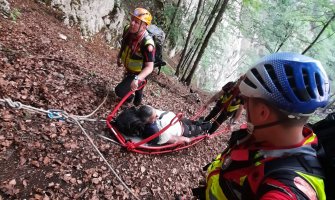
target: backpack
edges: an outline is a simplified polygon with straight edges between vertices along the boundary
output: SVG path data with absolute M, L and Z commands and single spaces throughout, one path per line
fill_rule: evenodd
M 155 25 L 150 25 L 147 29 L 148 32 L 151 37 L 153 38 L 155 45 L 156 50 L 155 55 L 155 60 L 154 67 L 158 67 L 159 71 L 158 74 L 160 73 L 161 67 L 166 65 L 166 62 L 163 61 L 162 50 L 163 52 L 163 46 L 165 39 L 165 34 L 163 30 Z
M 306 171 L 324 177 L 325 189 L 326 196 L 327 200 L 335 200 L 335 112 L 330 114 L 324 119 L 314 124 L 308 124 L 308 127 L 312 128 L 312 129 L 317 136 L 319 144 L 319 148 L 317 154 L 318 159 L 316 160 L 311 158 L 309 159 L 299 155 L 292 157 L 288 157 L 284 160 L 275 161 L 268 161 L 275 166 L 272 171 L 264 175 L 263 180 L 268 177 L 276 176 L 276 172 L 281 174 L 285 173 L 289 174 L 292 167 L 298 169 L 302 171 Z M 241 131 L 234 131 L 228 143 L 229 147 L 234 144 L 239 140 L 246 137 L 247 133 L 240 130 Z M 193 195 L 201 199 L 205 199 L 205 191 L 206 187 L 200 187 L 192 189 Z M 204 167 L 203 170 L 206 171 L 210 163 Z M 286 165 L 281 166 L 283 163 Z M 319 169 L 322 167 L 322 170 Z
M 314 124 L 308 124 L 313 130 L 317 136 L 320 145 L 320 149 L 318 151 L 318 157 L 323 169 L 325 173 L 325 188 L 327 199 L 335 199 L 335 190 L 334 192 L 335 186 L 335 112 L 329 114 L 326 118 Z
M 284 173 L 286 170 L 288 174 L 291 167 L 319 176 L 324 177 L 325 188 L 326 198 L 330 200 L 335 200 L 335 137 L 335 111 L 334 113 L 329 114 L 325 119 L 321 120 L 314 124 L 307 124 L 308 127 L 312 129 L 315 134 L 317 135 L 319 146 L 317 150 L 317 159 L 307 159 L 303 156 L 299 155 L 295 156 L 295 158 L 289 157 L 283 162 L 283 160 L 279 163 L 275 164 L 276 166 L 273 170 L 263 177 L 272 177 L 278 172 Z M 283 167 L 280 167 L 280 163 L 286 163 Z

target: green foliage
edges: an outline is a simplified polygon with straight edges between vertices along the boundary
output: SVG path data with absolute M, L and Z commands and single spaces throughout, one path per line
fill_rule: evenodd
M 217 87 L 218 81 L 226 81 L 234 69 L 232 60 L 242 59 L 238 62 L 238 70 L 234 73 L 239 74 L 244 72 L 262 56 L 279 51 L 288 51 L 301 53 L 312 43 L 328 21 L 331 19 L 335 12 L 335 6 L 333 1 L 329 0 L 281 0 L 277 1 L 267 0 L 242 0 L 242 2 L 232 1 L 230 4 L 222 24 L 211 40 L 204 57 L 201 62 L 202 69 L 200 69 L 197 78 L 200 83 L 199 85 L 206 88 Z M 331 22 L 318 40 L 306 54 L 321 61 L 330 77 L 332 92 L 335 88 L 335 81 L 333 80 L 335 76 L 335 39 L 335 22 Z M 240 44 L 234 42 L 242 38 Z M 220 71 L 223 67 L 224 69 L 222 76 Z M 204 78 L 201 76 L 207 76 L 211 78 Z M 237 49 L 238 53 L 234 54 Z
M 171 24 L 171 21 L 174 16 L 175 12 L 177 8 L 173 5 L 171 4 L 167 4 L 164 8 L 163 15 L 164 20 L 165 18 L 163 29 L 166 30 L 170 27 L 170 31 L 167 39 L 170 41 L 171 46 L 176 46 L 174 45 L 178 44 L 182 37 L 182 28 L 179 26 L 182 25 L 178 22 L 181 22 L 182 18 L 182 11 L 177 12 L 177 15 L 174 24 Z
M 163 73 L 170 76 L 173 76 L 175 72 L 174 71 L 172 67 L 168 65 L 164 66 L 162 66 L 161 71 Z
M 10 17 L 15 23 L 19 17 L 20 19 L 21 14 L 20 10 L 16 8 L 14 8 L 10 13 Z

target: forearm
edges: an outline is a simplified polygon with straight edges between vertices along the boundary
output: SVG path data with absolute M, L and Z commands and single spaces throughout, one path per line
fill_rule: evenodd
M 190 139 L 186 137 L 182 136 L 171 136 L 167 143 L 172 143 L 170 144 L 182 142 L 188 142 L 186 143 L 190 142 Z
M 146 62 L 145 65 L 144 69 L 138 74 L 138 78 L 141 80 L 144 80 L 148 75 L 152 73 L 154 65 L 154 63 L 152 62 Z

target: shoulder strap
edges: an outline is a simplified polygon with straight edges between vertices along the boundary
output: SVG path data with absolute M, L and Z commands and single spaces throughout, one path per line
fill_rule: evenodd
M 318 160 L 318 158 L 310 155 L 297 154 L 299 155 L 294 155 L 283 158 L 272 160 L 265 163 L 265 169 L 263 181 L 266 178 L 271 176 L 271 174 L 275 173 L 275 172 L 280 170 L 281 172 L 282 170 L 289 171 L 298 171 L 307 173 L 324 178 L 324 175 L 321 164 Z
M 273 187 L 266 184 L 263 184 L 267 178 L 272 178 L 278 180 L 287 180 L 289 181 L 294 179 L 297 175 L 296 171 L 314 175 L 323 179 L 325 178 L 321 165 L 316 157 L 309 155 L 298 154 L 298 155 L 289 156 L 284 158 L 272 160 L 265 163 L 264 176 L 257 190 L 257 195 L 259 198 L 267 192 L 274 189 L 286 193 L 282 188 Z M 294 192 L 299 196 L 305 196 L 305 194 L 297 189 L 298 190 Z M 290 189 L 297 190 L 292 188 Z M 291 186 L 294 187 L 294 185 Z

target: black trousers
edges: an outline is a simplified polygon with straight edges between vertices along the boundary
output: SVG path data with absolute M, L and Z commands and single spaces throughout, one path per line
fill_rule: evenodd
M 222 111 L 222 106 L 224 106 L 220 103 L 217 103 L 208 115 L 205 117 L 204 122 L 208 122 L 218 115 L 218 116 L 212 124 L 212 126 L 210 130 L 207 132 L 212 133 L 213 133 L 219 128 L 222 123 L 234 114 L 234 112 L 227 112 L 224 108 Z
M 194 137 L 202 134 L 206 131 L 207 131 L 211 128 L 211 124 L 209 123 L 204 123 L 200 124 L 196 121 L 191 120 L 186 118 L 185 118 L 181 119 L 181 120 L 184 129 L 183 136 L 188 137 Z
M 135 74 L 127 74 L 123 80 L 116 86 L 115 91 L 116 95 L 121 98 L 123 98 L 131 89 L 131 87 L 130 86 L 132 81 L 134 80 Z M 143 95 L 143 91 L 144 87 L 142 89 L 138 90 L 135 91 L 135 96 L 133 93 L 130 97 L 129 95 L 128 99 L 125 101 L 129 103 L 133 101 L 134 98 L 134 103 L 136 106 L 140 104 L 142 100 Z

